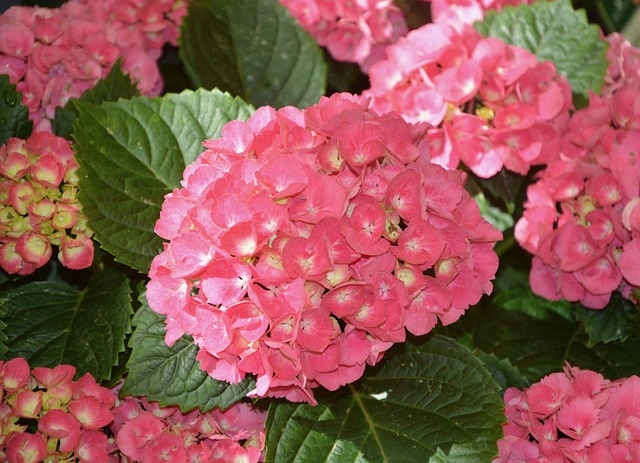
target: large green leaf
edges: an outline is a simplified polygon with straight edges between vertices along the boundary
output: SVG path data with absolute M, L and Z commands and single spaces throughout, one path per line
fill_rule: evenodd
M 587 96 L 590 89 L 598 93 L 603 85 L 608 63 L 606 57 L 607 43 L 600 39 L 600 28 L 595 25 L 590 25 L 583 10 L 574 10 L 569 0 L 559 0 L 551 1 L 541 0 L 530 5 L 526 4 L 513 7 L 506 7 L 500 12 L 487 12 L 483 21 L 475 25 L 476 29 L 485 36 L 497 37 L 506 42 L 526 49 L 533 53 L 541 60 L 549 60 L 554 62 L 559 72 L 568 79 L 575 93 Z
M 232 119 L 246 119 L 253 109 L 241 100 L 216 90 L 211 91 L 199 90 L 167 95 L 161 98 L 149 99 L 140 97 L 95 105 L 77 101 L 80 114 L 74 126 L 75 150 L 79 166 L 79 199 L 98 242 L 120 262 L 144 272 L 148 271 L 151 261 L 162 249 L 162 240 L 153 232 L 165 195 L 178 187 L 185 168 L 203 151 L 202 140 L 220 137 L 222 127 Z
M 472 191 L 475 196 L 478 192 L 476 189 L 481 193 L 487 193 L 491 195 L 496 199 L 502 201 L 508 213 L 513 215 L 515 211 L 519 201 L 523 195 L 523 187 L 526 182 L 526 178 L 521 175 L 503 169 L 494 176 L 488 179 L 485 179 L 474 176 L 470 176 L 468 183 L 465 187 L 468 191 Z
M 317 406 L 276 402 L 271 403 L 267 420 L 266 460 L 274 463 L 291 462 L 401 462 L 405 463 L 435 461 L 477 463 L 486 463 L 497 454 L 496 440 L 502 436 L 503 403 L 498 392 L 498 387 L 480 361 L 465 348 L 449 338 L 434 336 L 425 344 L 387 357 L 376 371 L 354 385 L 321 398 Z
M 495 355 L 499 358 L 508 358 L 529 381 L 533 382 L 552 372 L 561 370 L 565 362 L 575 366 L 600 372 L 606 377 L 613 379 L 637 374 L 640 369 L 640 358 L 637 354 L 640 350 L 640 339 L 633 337 L 621 342 L 601 343 L 589 348 L 589 338 L 582 325 L 550 312 L 545 319 L 535 318 L 523 312 L 506 310 L 495 307 L 483 307 L 481 317 L 475 317 L 473 321 L 473 344 L 484 351 Z
M 594 344 L 582 318 L 580 306 L 564 301 L 548 301 L 533 294 L 529 288 L 527 272 L 510 267 L 503 267 L 495 280 L 495 294 L 489 299 L 484 299 L 479 307 L 471 308 L 457 323 L 437 330 L 458 339 L 471 349 L 478 349 L 499 359 L 507 359 L 530 382 L 538 381 L 542 376 L 561 370 L 566 362 L 579 367 L 598 371 L 612 379 L 637 374 L 640 369 L 640 358 L 637 354 L 640 348 L 640 337 L 630 335 L 624 342 L 618 341 Z M 518 378 L 511 375 L 510 381 Z M 483 355 L 479 354 L 480 359 L 485 360 Z
M 291 105 L 302 108 L 316 103 L 325 90 L 327 69 L 322 53 L 312 38 L 302 29 L 277 0 L 193 0 L 181 28 L 179 53 L 184 63 L 186 72 L 197 87 L 213 88 L 217 87 L 243 98 L 256 106 L 270 105 L 276 107 Z
M 200 369 L 196 356 L 198 349 L 190 337 L 184 336 L 170 348 L 164 342 L 166 332 L 164 318 L 151 310 L 146 301 L 146 297 L 142 293 L 140 300 L 142 306 L 136 313 L 133 320 L 134 330 L 129 343 L 132 352 L 127 365 L 129 371 L 121 392 L 122 395 L 146 396 L 149 400 L 158 401 L 162 406 L 177 405 L 184 411 L 198 408 L 205 413 L 215 407 L 225 408 L 245 396 L 253 387 L 252 381 L 246 380 L 233 386 L 225 382 L 216 381 Z
M 65 106 L 56 108 L 54 119 L 52 121 L 52 129 L 55 134 L 64 138 L 71 139 L 72 127 L 75 120 L 78 115 L 78 111 L 75 104 L 78 100 L 84 102 L 99 104 L 106 101 L 116 101 L 120 98 L 128 99 L 138 95 L 139 93 L 136 87 L 132 82 L 129 76 L 123 73 L 120 64 L 119 59 L 114 65 L 105 79 L 98 81 L 95 86 L 85 92 L 77 99 L 71 99 Z
M 488 354 L 476 348 L 473 352 L 475 356 L 479 358 L 483 363 L 485 368 L 489 371 L 493 378 L 500 387 L 502 394 L 509 387 L 514 387 L 522 389 L 528 386 L 528 382 L 517 367 L 513 366 L 507 357 L 500 359 L 493 354 Z
M 633 303 L 622 297 L 619 292 L 614 292 L 608 305 L 603 310 L 595 310 L 584 308 L 580 308 L 578 315 L 584 324 L 585 330 L 589 336 L 589 340 L 588 347 L 592 347 L 601 342 L 607 343 L 619 340 L 623 341 L 631 335 L 629 329 L 634 322 L 633 317 L 637 316 L 638 312 Z
M 7 358 L 25 357 L 32 366 L 55 366 L 59 364 L 70 364 L 76 367 L 79 375 L 89 372 L 99 380 L 110 379 L 112 367 L 117 363 L 119 353 L 125 349 L 124 337 L 130 330 L 130 320 L 132 312 L 129 282 L 125 275 L 117 271 L 108 269 L 93 274 L 86 289 L 80 290 L 59 282 L 33 282 L 3 292 L 0 296 L 0 306 L 4 312 L 1 319 L 7 325 L 4 331 L 7 337 Z
M 11 84 L 9 80 L 9 76 L 5 74 L 0 74 L 0 145 L 5 144 L 9 138 L 14 137 L 25 139 L 29 136 L 32 130 L 32 122 L 28 118 L 28 108 L 22 104 L 22 94 L 16 91 L 15 85 Z
M 550 301 L 534 294 L 531 290 L 527 272 L 510 267 L 507 267 L 499 272 L 495 282 L 496 291 L 493 300 L 495 304 L 503 309 L 522 312 L 527 314 L 536 319 L 546 319 L 549 313 L 555 313 L 570 321 L 575 321 L 576 317 L 576 304 L 561 300 L 557 301 Z

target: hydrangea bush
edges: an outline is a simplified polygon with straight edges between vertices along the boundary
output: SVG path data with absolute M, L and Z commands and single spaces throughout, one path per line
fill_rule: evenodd
M 636 399 L 640 375 L 638 309 L 640 289 L 640 52 L 621 35 L 601 28 L 568 1 L 409 0 L 160 0 L 70 0 L 53 8 L 13 5 L 0 18 L 0 462 L 344 462 L 613 462 L 640 459 Z

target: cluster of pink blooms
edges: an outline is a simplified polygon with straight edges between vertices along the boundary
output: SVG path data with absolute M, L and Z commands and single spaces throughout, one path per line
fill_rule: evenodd
M 371 87 L 362 94 L 372 99 L 372 108 L 381 113 L 395 111 L 412 123 L 424 122 L 431 125 L 428 134 L 431 161 L 449 168 L 456 168 L 461 161 L 480 177 L 490 178 L 503 168 L 525 175 L 532 165 L 546 164 L 556 155 L 561 136 L 566 127 L 572 102 L 571 89 L 566 79 L 557 73 L 553 64 L 549 62 L 539 63 L 534 55 L 523 49 L 509 45 L 496 38 L 485 38 L 469 26 L 461 32 L 444 25 L 428 23 L 387 48 L 387 59 L 376 63 L 370 70 Z
M 164 462 L 179 463 L 255 463 L 262 461 L 265 436 L 265 426 L 266 412 L 260 410 L 247 403 L 239 402 L 224 411 L 217 409 L 204 414 L 196 410 L 189 413 L 183 413 L 176 407 L 160 407 L 156 402 L 149 402 L 143 398 L 129 397 L 118 401 L 113 411 L 113 421 L 109 428 L 114 437 L 114 443 L 111 447 L 111 451 L 118 450 L 110 458 L 109 463 L 160 463 Z M 96 460 L 90 460 L 91 463 L 102 463 Z
M 89 373 L 74 382 L 75 366 L 61 365 L 54 368 L 35 368 L 31 370 L 27 362 L 20 357 L 5 362 L 0 362 L 0 461 L 14 463 L 38 463 L 49 457 L 57 458 L 47 461 L 68 461 L 88 463 L 108 462 L 108 440 L 102 429 L 113 420 L 112 412 L 115 402 L 115 396 L 109 389 L 99 386 Z M 29 423 L 37 420 L 37 429 L 29 429 Z
M 636 66 L 640 59 L 639 50 L 628 47 L 619 47 L 626 52 L 611 63 L 606 96 L 592 95 L 588 107 L 574 113 L 562 142 L 559 159 L 551 163 L 540 173 L 537 183 L 530 186 L 523 216 L 516 225 L 515 234 L 519 244 L 534 255 L 530 277 L 531 287 L 534 293 L 551 300 L 580 301 L 586 308 L 601 309 L 607 305 L 613 291 L 619 290 L 625 297 L 637 301 L 639 296 L 634 293 L 640 286 L 640 165 L 638 158 L 640 151 L 640 72 Z M 622 57 L 630 57 L 630 64 Z
M 528 3 L 532 3 L 537 0 L 431 0 L 431 16 L 434 23 L 451 26 L 460 31 L 477 21 L 483 20 L 486 10 L 500 10 L 504 7 Z
M 203 414 L 197 411 L 182 414 L 177 407 L 161 407 L 144 399 L 133 398 L 117 399 L 120 383 L 112 390 L 100 386 L 88 372 L 75 382 L 76 368 L 70 365 L 60 365 L 53 368 L 31 368 L 25 359 L 16 358 L 5 362 L 0 361 L 0 462 L 19 463 L 36 463 L 47 461 L 89 463 L 157 463 L 169 461 L 173 463 L 226 463 L 231 462 L 256 463 L 262 460 L 265 413 L 246 403 L 238 403 L 223 412 L 218 409 Z
M 70 0 L 57 9 L 13 6 L 0 16 L 0 73 L 7 74 L 23 95 L 23 103 L 29 107 L 30 118 L 34 121 L 36 130 L 48 130 L 56 108 L 64 106 L 69 99 L 77 97 L 107 75 L 117 58 L 122 58 L 124 71 L 131 75 L 141 93 L 152 96 L 161 93 L 162 81 L 156 61 L 160 57 L 163 45 L 168 42 L 176 44 L 179 24 L 186 11 L 187 0 Z
M 444 324 L 452 323 L 489 291 L 499 261 L 492 247 L 502 234 L 481 218 L 477 205 L 464 189 L 465 174 L 422 161 L 421 131 L 395 114 L 379 116 L 357 97 L 338 93 L 303 111 L 289 106 L 278 111 L 266 106 L 257 110 L 246 123 L 234 120 L 225 126 L 220 139 L 205 141 L 206 150 L 184 173 L 183 187 L 167 195 L 155 232 L 170 241 L 152 263 L 147 298 L 152 309 L 167 316 L 166 342 L 170 345 L 187 332 L 194 337 L 202 369 L 216 379 L 237 383 L 248 373 L 258 376 L 252 396 L 272 396 L 315 403 L 311 389 L 320 385 L 332 391 L 361 377 L 366 363 L 374 365 L 392 344 L 405 341 L 405 329 L 418 336 L 429 332 L 439 320 Z
M 505 412 L 508 422 L 503 426 L 504 438 L 498 441 L 499 455 L 493 463 L 570 463 L 575 462 L 620 463 L 640 460 L 640 378 L 636 376 L 614 381 L 605 380 L 599 373 L 567 366 L 563 373 L 552 373 L 523 391 L 513 388 L 506 389 L 504 398 L 506 406 Z
M 332 57 L 338 61 L 358 63 L 365 73 L 372 64 L 384 57 L 384 51 L 386 46 L 396 41 L 408 31 L 402 11 L 389 0 L 280 0 L 302 27 L 322 46 L 327 48 Z
M 93 261 L 94 249 L 91 237 L 93 233 L 87 226 L 87 221 L 76 198 L 78 179 L 76 173 L 78 166 L 69 142 L 48 132 L 35 132 L 26 140 L 11 137 L 5 145 L 0 146 L 0 266 L 8 273 L 26 275 L 45 265 L 52 256 L 52 244 L 59 248 L 58 259 L 65 266 L 72 269 L 81 269 L 89 267 Z
M 622 86 L 640 81 L 640 49 L 635 47 L 619 33 L 614 33 L 607 36 L 606 39 L 609 44 L 607 55 L 609 63 L 606 76 L 605 83 L 601 92 L 602 96 L 609 97 Z

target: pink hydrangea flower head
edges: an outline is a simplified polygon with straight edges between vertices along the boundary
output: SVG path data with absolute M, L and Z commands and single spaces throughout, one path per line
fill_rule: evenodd
M 83 378 L 91 377 L 96 387 L 95 392 L 104 397 L 109 396 L 111 400 L 106 400 L 102 403 L 92 397 L 73 398 L 73 392 L 80 381 L 74 381 L 75 367 L 68 365 L 60 365 L 54 368 L 31 368 L 23 358 L 16 358 L 0 364 L 0 427 L 2 431 L 0 439 L 0 455 L 7 455 L 8 461 L 25 462 L 58 461 L 69 458 L 73 461 L 88 461 L 107 462 L 110 448 L 103 428 L 112 421 L 111 409 L 115 402 L 115 397 L 109 389 L 99 386 L 91 375 L 87 374 Z M 25 425 L 35 422 L 35 426 Z
M 592 95 L 588 107 L 575 112 L 571 117 L 567 131 L 560 145 L 560 156 L 539 173 L 537 182 L 529 186 L 522 218 L 516 223 L 515 236 L 521 246 L 534 255 L 530 281 L 533 292 L 550 300 L 578 301 L 591 309 L 601 309 L 607 306 L 613 292 L 617 291 L 637 303 L 636 291 L 640 285 L 640 276 L 637 263 L 640 255 L 640 166 L 636 161 L 640 139 L 640 99 L 635 98 L 640 84 L 636 77 L 625 74 L 602 96 Z M 613 55 L 611 63 L 621 65 Z M 628 47 L 622 50 L 638 51 Z
M 223 412 L 218 409 L 203 414 L 197 410 L 189 413 L 181 413 L 177 407 L 162 407 L 157 403 L 138 398 L 129 397 L 122 400 L 113 410 L 113 422 L 109 428 L 114 435 L 116 447 L 128 461 L 155 462 L 167 461 L 178 462 L 205 461 L 238 461 L 249 463 L 256 463 L 263 460 L 262 452 L 264 448 L 266 413 L 247 403 L 236 403 Z M 121 383 L 114 388 L 114 392 L 119 390 Z
M 394 111 L 411 123 L 429 123 L 432 127 L 427 136 L 428 156 L 432 161 L 448 168 L 456 168 L 461 161 L 480 177 L 490 178 L 503 168 L 525 175 L 532 165 L 545 164 L 555 157 L 562 129 L 568 119 L 568 111 L 571 106 L 571 92 L 568 82 L 558 74 L 551 63 L 538 63 L 535 56 L 525 50 L 506 44 L 495 38 L 484 38 L 471 27 L 465 27 L 458 31 L 445 24 L 436 22 L 414 30 L 387 49 L 387 58 L 375 64 L 370 71 L 371 88 L 362 94 L 372 99 L 372 108 L 381 113 Z M 456 2 L 456 6 L 477 7 L 476 2 Z
M 384 48 L 407 33 L 407 27 L 402 11 L 389 0 L 350 1 L 340 0 L 281 0 L 282 4 L 299 23 L 321 46 L 326 47 L 332 57 L 338 61 L 357 63 L 363 71 L 367 72 L 371 65 L 384 57 Z
M 206 150 L 185 172 L 183 186 L 167 196 L 155 231 L 170 241 L 152 263 L 147 295 L 151 308 L 167 316 L 167 344 L 188 332 L 199 347 L 200 366 L 214 378 L 235 383 L 248 375 L 256 376 L 256 387 L 250 395 L 279 397 L 314 403 L 312 388 L 321 386 L 334 390 L 361 377 L 366 364 L 376 364 L 391 345 L 405 340 L 406 331 L 419 335 L 429 332 L 437 323 L 452 324 L 485 293 L 490 293 L 498 261 L 491 247 L 502 235 L 482 219 L 476 204 L 463 189 L 465 175 L 420 161 L 419 141 L 423 133 L 393 113 L 381 117 L 357 97 L 339 93 L 305 110 L 261 108 L 246 122 L 235 121 L 224 127 L 221 139 L 205 141 Z
M 7 273 L 29 274 L 46 264 L 53 254 L 53 246 L 58 246 L 60 250 L 58 256 L 61 263 L 70 269 L 84 269 L 91 265 L 94 253 L 92 231 L 86 227 L 86 219 L 75 196 L 77 188 L 76 164 L 69 142 L 48 132 L 35 132 L 26 140 L 12 138 L 4 145 L 0 146 L 0 179 L 3 183 L 0 193 L 0 265 Z
M 29 115 L 38 130 L 50 131 L 50 123 L 54 116 L 56 107 L 64 106 L 70 98 L 76 98 L 108 74 L 118 58 L 122 58 L 124 71 L 132 76 L 142 94 L 153 96 L 158 95 L 162 88 L 162 81 L 156 61 L 160 56 L 163 45 L 168 42 L 176 45 L 179 25 L 186 12 L 186 0 L 156 1 L 149 0 L 132 2 L 125 0 L 111 0 L 95 3 L 84 0 L 70 0 L 57 9 L 20 7 L 12 7 L 0 16 L 0 72 L 8 74 L 11 81 L 23 95 L 23 103 L 29 107 Z
M 75 368 L 69 365 L 59 365 L 54 368 L 31 368 L 24 359 L 16 358 L 0 364 L 0 457 L 10 462 L 35 463 L 45 461 L 70 461 L 87 463 L 172 461 L 176 462 L 209 461 L 214 452 L 223 461 L 242 461 L 248 463 L 263 461 L 266 412 L 246 403 L 234 404 L 224 411 L 215 410 L 203 414 L 198 411 L 183 413 L 176 407 L 162 407 L 143 398 L 117 398 L 122 382 L 110 390 L 99 385 L 93 376 L 86 374 L 74 382 Z
M 595 372 L 567 366 L 562 373 L 553 373 L 523 391 L 512 388 L 507 389 L 504 396 L 507 421 L 503 426 L 504 437 L 498 441 L 499 455 L 493 463 L 514 463 L 519 461 L 544 462 L 608 461 L 612 462 L 632 460 L 638 449 L 637 442 L 640 435 L 640 408 L 637 396 L 640 386 L 640 378 L 634 376 L 611 382 Z M 545 397 L 553 399 L 553 406 L 547 407 L 544 413 L 539 413 L 545 402 Z

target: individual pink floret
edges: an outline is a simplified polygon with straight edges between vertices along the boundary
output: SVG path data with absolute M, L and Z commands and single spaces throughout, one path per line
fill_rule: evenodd
M 334 390 L 361 377 L 366 364 L 375 365 L 392 343 L 404 342 L 407 330 L 417 336 L 429 332 L 439 321 L 450 325 L 490 290 L 498 262 L 492 246 L 502 235 L 481 218 L 477 205 L 464 189 L 465 174 L 420 161 L 422 132 L 394 114 L 379 116 L 357 97 L 340 93 L 306 109 L 261 107 L 246 123 L 235 121 L 224 127 L 221 139 L 204 141 L 207 150 L 185 170 L 183 186 L 167 196 L 155 232 L 170 240 L 152 265 L 146 296 L 152 309 L 167 316 L 166 342 L 170 345 L 187 332 L 199 347 L 200 366 L 216 379 L 237 383 L 250 374 L 257 378 L 251 396 L 271 396 L 315 403 L 312 390 L 319 386 Z

